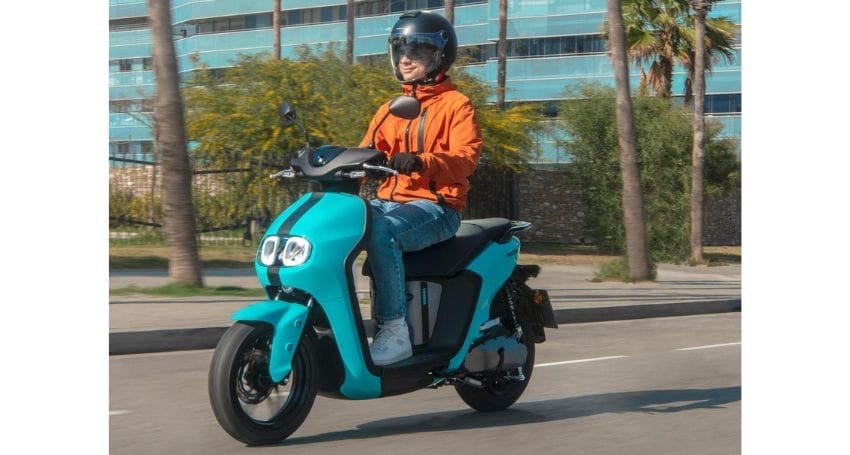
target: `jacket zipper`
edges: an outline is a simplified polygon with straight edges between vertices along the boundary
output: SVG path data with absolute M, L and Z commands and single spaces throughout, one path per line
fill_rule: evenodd
M 405 129 L 404 136 L 405 138 L 404 143 L 405 145 L 404 152 L 410 152 L 410 136 L 409 138 L 410 131 L 410 127 L 413 120 L 411 119 L 408 123 Z M 397 174 L 394 178 L 394 182 L 390 200 L 395 203 L 394 194 L 397 188 L 398 180 Z
M 424 142 L 425 140 L 425 123 L 427 111 L 427 107 L 422 113 L 420 117 L 420 121 L 418 133 L 418 143 L 419 153 L 423 153 L 425 146 Z M 429 189 L 434 195 L 439 205 L 447 206 L 444 196 L 438 193 L 436 187 L 436 183 L 433 179 L 429 179 Z

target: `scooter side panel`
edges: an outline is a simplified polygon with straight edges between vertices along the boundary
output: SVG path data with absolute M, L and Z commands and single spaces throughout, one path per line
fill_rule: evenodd
M 342 193 L 315 193 L 309 198 L 303 197 L 293 205 L 297 207 L 284 219 L 286 212 L 271 226 L 266 235 L 291 235 L 305 237 L 312 245 L 312 251 L 308 260 L 302 265 L 291 267 L 278 267 L 275 273 L 281 285 L 293 286 L 313 296 L 324 309 L 333 330 L 345 371 L 345 378 L 340 392 L 347 397 L 357 399 L 373 398 L 380 395 L 380 379 L 368 370 L 357 326 L 363 323 L 355 316 L 360 312 L 352 282 L 350 282 L 349 258 L 360 251 L 355 251 L 366 233 L 367 209 L 366 203 L 359 197 Z M 265 285 L 271 284 L 268 268 L 259 264 L 255 267 L 262 281 L 266 277 Z M 306 204 L 310 204 L 309 209 L 305 211 Z M 297 219 L 293 221 L 294 214 L 298 214 Z M 315 194 L 322 194 L 317 199 Z
M 274 334 L 270 351 L 269 367 L 272 380 L 278 382 L 282 380 L 290 373 L 292 360 L 302 334 L 308 311 L 305 306 L 288 302 L 267 300 L 261 301 L 241 309 L 232 315 L 232 320 L 243 321 L 267 322 L 274 327 Z
M 479 327 L 488 320 L 491 302 L 495 295 L 510 276 L 516 264 L 519 252 L 520 243 L 516 237 L 512 237 L 510 241 L 501 244 L 492 242 L 465 268 L 482 277 L 481 291 L 475 309 L 465 340 L 460 350 L 450 361 L 446 371 L 451 372 L 457 371 L 462 365 L 468 351 L 473 342 L 482 335 Z

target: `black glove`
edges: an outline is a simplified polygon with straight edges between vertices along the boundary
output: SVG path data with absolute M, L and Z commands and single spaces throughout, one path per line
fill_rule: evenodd
M 421 170 L 423 166 L 422 161 L 420 157 L 409 153 L 400 153 L 395 155 L 389 160 L 388 165 L 391 168 L 405 175 L 409 175 L 413 172 Z

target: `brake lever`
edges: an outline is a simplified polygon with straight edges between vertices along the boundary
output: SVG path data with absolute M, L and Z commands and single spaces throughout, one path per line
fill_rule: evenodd
M 388 167 L 376 165 L 372 165 L 365 163 L 361 166 L 366 169 L 380 171 L 389 174 L 398 176 L 398 171 Z
M 292 178 L 296 176 L 296 172 L 294 169 L 290 168 L 289 169 L 285 169 L 278 172 L 269 176 L 270 179 L 283 178 Z

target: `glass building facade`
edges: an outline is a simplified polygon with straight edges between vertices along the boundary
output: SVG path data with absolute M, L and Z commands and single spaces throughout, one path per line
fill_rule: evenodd
M 506 102 L 542 102 L 544 112 L 557 117 L 556 101 L 564 99 L 566 89 L 584 82 L 598 82 L 614 86 L 613 70 L 599 28 L 606 15 L 606 0 L 508 0 L 507 37 Z M 150 161 L 152 149 L 151 113 L 154 82 L 151 55 L 151 38 L 145 0 L 109 0 L 109 156 Z M 239 54 L 271 53 L 273 44 L 271 0 L 172 0 L 175 45 L 180 71 L 185 75 L 201 63 L 213 68 L 227 68 Z M 346 39 L 347 2 L 343 0 L 283 0 L 281 37 L 282 57 L 296 57 L 296 48 L 302 45 L 344 44 Z M 496 45 L 499 29 L 499 0 L 456 0 L 454 21 L 461 52 L 472 58 L 466 69 L 495 87 L 497 79 Z M 403 10 L 430 9 L 443 14 L 443 0 L 355 0 L 354 53 L 356 59 L 385 58 L 388 32 Z M 706 115 L 723 123 L 723 136 L 741 138 L 741 57 L 739 32 L 733 62 L 717 61 L 706 78 Z M 558 163 L 570 160 L 551 137 L 540 137 L 534 161 L 541 163 Z M 727 16 L 741 28 L 741 1 L 719 1 L 711 11 L 710 16 Z M 677 68 L 674 74 L 673 94 L 680 96 L 684 93 L 685 68 Z M 639 70 L 632 69 L 632 89 L 637 87 Z

